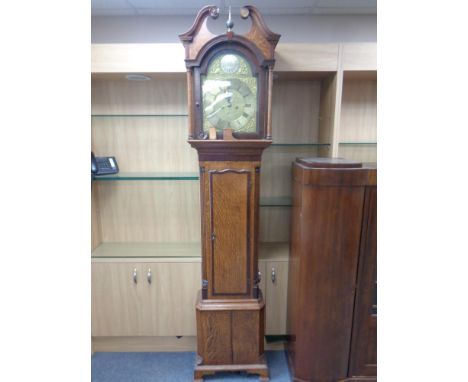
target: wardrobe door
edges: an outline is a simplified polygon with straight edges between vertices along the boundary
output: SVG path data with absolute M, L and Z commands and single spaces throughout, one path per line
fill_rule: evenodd
M 376 263 L 377 245 L 377 191 L 376 187 L 367 187 L 366 192 L 361 245 L 357 284 L 357 292 L 354 313 L 352 339 L 349 370 L 348 374 L 350 377 L 355 376 L 376 376 L 377 372 L 377 283 L 376 279 L 377 271 Z

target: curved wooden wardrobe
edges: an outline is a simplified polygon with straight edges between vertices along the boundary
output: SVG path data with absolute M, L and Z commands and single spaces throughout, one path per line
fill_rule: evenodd
M 288 298 L 288 356 L 294 381 L 333 382 L 344 380 L 376 380 L 376 362 L 376 203 L 377 193 L 375 168 L 366 167 L 361 164 L 341 159 L 321 158 L 297 159 L 293 166 L 293 203 Z

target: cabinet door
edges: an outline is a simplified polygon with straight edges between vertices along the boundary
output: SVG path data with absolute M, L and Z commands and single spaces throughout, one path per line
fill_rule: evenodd
M 208 174 L 209 217 L 209 226 L 208 230 L 209 238 L 207 262 L 207 272 L 209 284 L 208 298 L 246 298 L 250 296 L 252 276 L 249 262 L 251 261 L 251 252 L 249 236 L 251 228 L 251 191 L 252 175 L 250 169 L 225 168 L 227 169 L 209 169 Z
M 195 303 L 197 294 L 200 289 L 201 271 L 200 262 L 184 263 L 176 262 L 172 263 L 92 263 L 92 336 L 155 336 L 196 335 L 195 312 Z M 136 283 L 133 279 L 136 270 Z
M 197 294 L 201 288 L 201 267 L 200 263 L 146 263 L 141 265 L 144 267 L 146 278 L 150 274 L 151 283 L 147 282 L 145 284 L 146 293 L 148 294 L 148 300 L 142 308 L 143 312 L 143 324 L 145 335 L 150 336 L 183 336 L 196 336 L 195 306 Z
M 257 261 L 255 247 L 258 231 L 256 223 L 258 218 L 259 162 L 228 161 L 224 162 L 207 161 L 201 163 L 200 175 L 202 210 L 203 264 L 203 275 L 207 282 L 207 299 L 237 299 L 254 298 L 255 287 L 254 278 L 257 268 Z
M 266 287 L 266 335 L 286 335 L 287 301 L 288 273 L 288 261 L 266 261 L 266 272 L 264 276 Z
M 141 335 L 142 329 L 142 323 L 141 308 L 143 296 L 141 296 L 139 285 L 142 273 L 141 268 L 137 265 L 130 263 L 92 263 L 92 270 L 91 274 L 92 282 L 92 336 L 120 336 Z M 136 270 L 136 280 L 134 280 L 134 273 Z

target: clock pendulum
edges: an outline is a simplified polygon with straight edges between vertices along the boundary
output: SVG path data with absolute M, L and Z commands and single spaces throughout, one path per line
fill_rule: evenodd
M 179 36 L 184 46 L 187 77 L 189 121 L 188 143 L 198 151 L 200 175 L 202 255 L 202 277 L 201 288 L 196 305 L 197 335 L 197 361 L 193 379 L 201 381 L 204 376 L 220 371 L 243 371 L 260 375 L 260 380 L 268 381 L 268 370 L 264 356 L 265 303 L 259 286 L 258 257 L 259 206 L 261 157 L 263 150 L 272 143 L 271 128 L 271 106 L 274 54 L 280 35 L 270 31 L 258 10 L 251 5 L 241 8 L 241 18 L 251 20 L 251 29 L 244 35 L 234 34 L 230 9 L 226 34 L 214 35 L 207 28 L 208 17 L 217 18 L 220 10 L 215 6 L 205 6 L 199 12 L 191 29 Z

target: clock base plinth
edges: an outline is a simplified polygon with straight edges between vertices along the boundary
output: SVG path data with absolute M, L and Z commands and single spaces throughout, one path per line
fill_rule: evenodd
M 237 372 L 241 371 L 250 374 L 255 374 L 259 375 L 259 381 L 264 382 L 269 381 L 269 374 L 267 365 L 265 361 L 263 361 L 256 364 L 234 365 L 230 364 L 226 365 L 203 365 L 195 367 L 194 376 L 194 382 L 202 382 L 204 376 L 213 375 L 218 372 Z
M 264 355 L 264 344 L 265 304 L 260 290 L 259 299 L 231 300 L 203 300 L 200 292 L 196 306 L 198 358 L 194 373 L 194 381 L 201 381 L 205 375 L 211 375 L 217 372 L 229 371 L 234 372 L 244 371 L 250 374 L 258 374 L 261 381 L 268 381 L 268 369 Z

